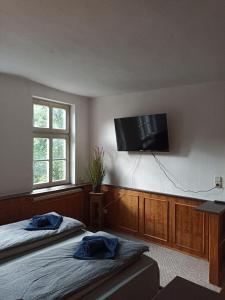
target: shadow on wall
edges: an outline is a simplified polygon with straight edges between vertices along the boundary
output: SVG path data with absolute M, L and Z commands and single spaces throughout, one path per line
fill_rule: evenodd
M 188 157 L 192 146 L 191 144 L 191 140 L 192 139 L 188 138 L 188 135 L 186 127 L 186 121 L 182 114 L 179 112 L 173 112 L 175 113 L 170 113 L 167 115 L 168 121 L 168 125 L 169 145 L 169 153 L 162 153 L 164 152 L 159 153 L 160 155 L 173 156 Z
M 115 185 L 119 186 L 120 184 L 120 180 L 119 171 L 117 167 L 116 168 L 116 164 L 117 152 L 114 150 L 107 150 L 108 163 L 107 172 L 107 178 L 109 183 L 113 183 Z
M 178 111 L 167 113 L 168 123 L 169 148 L 169 152 L 161 152 L 160 155 L 166 156 L 170 155 L 171 156 L 188 157 L 192 147 L 192 141 L 195 136 L 195 129 L 196 125 L 193 121 L 189 120 L 185 114 Z M 110 160 L 113 164 L 113 160 L 122 152 L 117 152 L 116 136 L 113 119 L 107 125 L 107 131 L 105 128 L 104 134 L 102 133 L 104 137 L 104 146 L 105 150 L 108 149 Z M 137 155 L 140 151 L 133 151 L 131 152 L 127 152 L 131 155 Z M 146 155 L 150 155 L 150 150 L 145 152 L 141 152 Z
M 169 152 L 160 152 L 159 154 L 162 156 L 171 156 L 188 157 L 191 149 L 192 147 L 192 137 L 195 135 L 194 130 L 193 126 L 189 125 L 187 127 L 187 119 L 186 121 L 184 115 L 179 112 L 175 112 L 173 113 L 169 113 L 167 114 L 168 122 L 168 126 L 169 148 Z M 129 155 L 136 155 L 140 153 L 144 155 L 150 155 L 151 151 L 127 151 Z M 110 147 L 113 152 L 112 145 L 106 145 Z M 113 160 L 115 155 L 111 155 L 111 157 Z M 115 145 L 115 150 L 113 151 L 117 151 L 116 148 L 116 143 Z M 113 133 L 115 134 L 115 130 Z M 120 153 L 122 152 L 118 152 L 118 154 Z

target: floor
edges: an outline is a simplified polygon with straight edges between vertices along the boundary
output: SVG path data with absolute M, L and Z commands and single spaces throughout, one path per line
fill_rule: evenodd
M 208 281 L 208 277 L 209 269 L 208 262 L 202 259 L 193 257 L 171 249 L 166 248 L 156 244 L 148 242 L 132 237 L 132 236 L 119 233 L 116 233 L 115 234 L 124 238 L 130 239 L 144 243 L 148 245 L 150 250 L 146 255 L 150 256 L 157 261 L 159 266 L 160 272 L 160 283 L 162 287 L 166 286 L 174 277 L 179 276 L 203 286 L 217 292 L 221 292 L 221 288 L 211 284 Z M 113 233 L 112 231 L 107 230 L 108 232 Z

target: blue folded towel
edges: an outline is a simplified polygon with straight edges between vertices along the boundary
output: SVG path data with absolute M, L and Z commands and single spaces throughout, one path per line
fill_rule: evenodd
M 50 214 L 46 214 L 42 215 L 39 215 L 33 216 L 28 226 L 24 229 L 29 231 L 40 230 L 54 230 L 58 229 L 61 224 L 63 220 L 63 218 L 61 215 Z
M 118 239 L 116 238 L 108 238 L 104 236 L 99 236 L 95 235 L 97 236 L 87 236 L 83 238 L 78 248 L 72 257 L 85 260 L 98 259 L 111 259 L 115 258 L 117 249 L 118 247 Z

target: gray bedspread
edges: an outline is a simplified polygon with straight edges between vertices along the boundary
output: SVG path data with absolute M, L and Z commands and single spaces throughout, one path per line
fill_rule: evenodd
M 45 250 L 27 257 L 26 256 L 16 261 L 1 266 L 0 279 L 0 298 L 6 300 L 24 299 L 25 300 L 31 299 L 35 300 L 39 299 L 43 300 L 60 299 L 80 291 L 97 280 L 121 270 L 139 257 L 143 252 L 148 251 L 148 247 L 142 244 L 120 239 L 117 257 L 113 260 L 95 260 L 87 261 L 74 259 L 73 254 L 79 243 L 68 242 L 53 248 Z M 97 235 L 112 236 L 103 232 L 98 232 Z
M 26 220 L 5 225 L 0 226 L 0 252 L 11 249 L 11 248 L 20 246 L 37 241 L 51 237 L 69 231 L 77 231 L 86 227 L 83 223 L 75 219 L 63 216 L 63 221 L 60 226 L 57 230 L 48 230 L 28 231 L 23 229 L 28 225 L 30 220 Z M 53 212 L 51 213 L 58 214 Z

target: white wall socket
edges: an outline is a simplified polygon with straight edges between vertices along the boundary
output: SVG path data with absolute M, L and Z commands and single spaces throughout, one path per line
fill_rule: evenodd
M 220 176 L 215 176 L 215 186 L 218 188 L 223 188 L 223 178 Z

